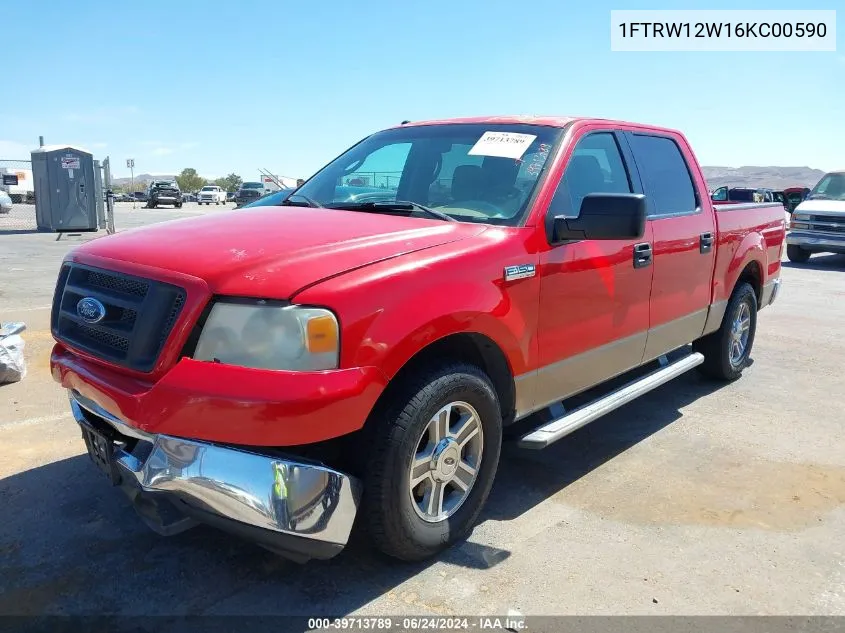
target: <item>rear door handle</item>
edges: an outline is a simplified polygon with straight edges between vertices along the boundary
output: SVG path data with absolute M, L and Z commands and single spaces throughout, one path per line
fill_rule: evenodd
M 702 254 L 711 252 L 712 250 L 714 239 L 713 233 L 709 232 L 700 234 L 700 252 Z
M 634 268 L 642 268 L 651 265 L 653 257 L 652 256 L 652 246 L 648 243 L 639 243 L 634 246 L 633 257 L 633 262 Z

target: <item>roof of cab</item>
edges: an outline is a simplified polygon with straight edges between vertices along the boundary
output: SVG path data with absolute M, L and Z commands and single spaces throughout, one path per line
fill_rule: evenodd
M 575 122 L 586 123 L 598 123 L 632 127 L 638 127 L 650 130 L 677 133 L 681 133 L 677 130 L 653 125 L 593 117 L 583 117 L 540 115 L 498 115 L 494 116 L 486 116 L 419 121 L 410 121 L 393 127 L 404 127 L 434 125 L 461 124 L 522 124 L 548 126 L 561 128 Z

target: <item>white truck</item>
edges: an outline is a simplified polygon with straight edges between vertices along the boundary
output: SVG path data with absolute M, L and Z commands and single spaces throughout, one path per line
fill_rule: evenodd
M 31 202 L 34 198 L 34 192 L 33 177 L 31 169 L 27 169 L 14 167 L 8 168 L 4 167 L 0 169 L 0 188 L 7 193 L 14 203 L 24 203 Z
M 226 191 L 224 191 L 221 187 L 214 185 L 206 185 L 197 193 L 197 201 L 200 205 L 205 204 L 225 204 L 227 197 Z

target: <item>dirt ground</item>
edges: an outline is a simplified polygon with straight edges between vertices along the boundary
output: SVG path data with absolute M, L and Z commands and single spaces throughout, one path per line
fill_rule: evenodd
M 0 614 L 340 614 L 486 614 L 516 610 L 525 614 L 845 614 L 845 445 L 842 360 L 845 356 L 845 257 L 817 256 L 804 266 L 785 265 L 783 290 L 776 304 L 760 314 L 752 365 L 740 380 L 728 385 L 708 383 L 691 372 L 538 453 L 506 445 L 489 505 L 471 538 L 427 564 L 404 565 L 374 554 L 358 537 L 334 560 L 297 565 L 212 529 L 200 528 L 172 538 L 161 538 L 144 528 L 119 490 L 110 488 L 84 453 L 84 445 L 68 413 L 67 398 L 49 376 L 49 304 L 59 263 L 70 248 L 93 235 L 55 239 L 55 235 L 0 232 L 0 321 L 25 320 L 28 374 L 24 381 L 0 388 Z M 219 210 L 143 211 L 121 207 L 117 216 L 118 228 Z

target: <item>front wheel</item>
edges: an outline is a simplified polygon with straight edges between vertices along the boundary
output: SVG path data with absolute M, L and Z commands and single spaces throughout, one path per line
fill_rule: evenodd
M 488 377 L 479 368 L 464 364 L 451 364 L 428 372 L 422 378 L 396 391 L 376 420 L 364 490 L 364 515 L 368 521 L 369 535 L 377 547 L 386 554 L 403 560 L 414 561 L 430 557 L 466 536 L 472 529 L 488 497 L 498 465 L 502 436 L 502 421 L 498 398 Z
M 722 380 L 734 380 L 739 378 L 744 368 L 748 365 L 756 331 L 758 305 L 755 291 L 751 285 L 743 282 L 736 287 L 728 303 L 720 328 L 715 332 L 693 342 L 693 349 L 706 357 L 704 363 L 699 366 L 699 371 L 709 377 Z
M 797 245 L 787 245 L 787 256 L 790 261 L 796 263 L 806 263 L 810 258 L 811 252 Z

